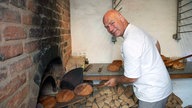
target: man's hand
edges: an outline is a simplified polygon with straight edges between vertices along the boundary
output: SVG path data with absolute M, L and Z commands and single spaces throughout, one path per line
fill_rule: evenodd
M 114 77 L 109 80 L 103 84 L 106 86 L 115 86 L 119 83 L 132 83 L 136 81 L 138 79 L 136 78 L 128 78 L 124 76 L 120 76 L 118 77 Z
M 103 84 L 106 86 L 116 86 L 117 84 L 117 79 L 116 78 L 112 78 Z

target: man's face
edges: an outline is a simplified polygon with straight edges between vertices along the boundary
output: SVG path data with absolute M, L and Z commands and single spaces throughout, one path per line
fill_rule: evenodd
M 110 33 L 114 36 L 118 37 L 123 35 L 124 31 L 124 26 L 121 20 L 119 20 L 121 19 L 116 16 L 112 15 L 106 15 L 103 20 L 103 23 L 105 27 L 108 31 Z

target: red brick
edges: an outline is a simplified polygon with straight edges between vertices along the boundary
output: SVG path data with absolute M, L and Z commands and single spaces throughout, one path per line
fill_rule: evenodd
M 66 42 L 70 42 L 71 40 L 71 36 L 69 34 L 65 34 L 64 36 L 64 40 L 62 41 Z
M 0 41 L 1 41 L 1 38 L 2 38 L 0 33 Z M 1 32 L 0 32 L 1 33 Z
M 36 4 L 34 0 L 28 0 L 27 5 L 27 7 L 30 11 L 34 12 L 38 9 L 37 8 Z
M 21 21 L 23 24 L 30 25 L 32 24 L 32 15 L 30 14 L 24 14 L 22 17 L 22 21 Z
M 7 8 L 1 8 L 0 10 L 1 16 L 0 20 L 5 22 L 9 22 L 20 23 L 21 21 L 20 13 L 17 11 L 13 11 Z
M 28 53 L 32 52 L 36 50 L 38 50 L 39 46 L 38 41 L 34 41 L 26 43 L 24 48 L 24 52 Z
M 71 52 L 71 45 L 69 45 L 65 48 L 66 52 L 66 53 Z
M 11 40 L 24 39 L 26 38 L 26 34 L 24 30 L 24 28 L 20 27 L 12 26 L 8 26 L 4 29 L 3 34 L 5 35 L 3 35 L 6 41 L 7 40 Z
M 24 89 L 23 89 L 17 93 L 15 93 L 17 94 L 13 96 L 7 103 L 7 108 L 18 108 L 18 105 L 19 107 L 22 103 L 27 97 L 28 94 L 29 96 L 28 90 L 29 92 L 29 87 L 27 86 L 25 86 Z
M 56 9 L 55 9 L 58 13 L 62 13 L 62 10 L 60 5 L 58 4 L 56 4 Z
M 26 57 L 22 59 L 17 61 L 17 62 L 14 63 L 10 65 L 10 73 L 13 77 L 15 74 L 27 69 L 32 66 L 32 59 L 30 57 Z
M 64 11 L 64 15 L 62 16 L 63 21 L 65 21 L 65 22 L 70 22 L 70 17 L 69 16 L 68 17 L 66 16 L 67 14 L 66 11 Z M 65 15 L 66 14 L 66 15 Z
M 4 100 L 10 96 L 17 90 L 19 89 L 17 88 L 20 88 L 25 82 L 26 84 L 26 74 L 25 73 L 23 74 L 24 75 L 18 76 L 9 82 L 3 85 L 2 83 L 0 86 L 0 103 L 4 101 Z
M 6 67 L 2 67 L 1 69 L 0 67 L 0 83 L 6 79 L 7 79 L 8 69 Z
M 15 45 L 10 45 L 4 46 L 0 46 L 0 55 L 2 56 L 3 60 L 4 60 L 15 57 L 22 54 L 23 52 L 23 48 L 22 44 L 17 44 Z
M 20 107 L 21 108 L 29 108 L 27 103 L 22 103 Z M 33 107 L 31 108 L 37 108 L 35 107 L 37 106 Z M 30 102 L 29 101 L 29 103 L 30 103 Z
M 67 22 L 62 22 L 62 27 L 68 30 L 71 29 L 69 27 L 69 23 Z

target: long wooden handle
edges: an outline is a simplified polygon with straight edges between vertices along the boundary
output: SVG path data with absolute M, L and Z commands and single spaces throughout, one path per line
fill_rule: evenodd
M 178 59 L 172 61 L 166 62 L 167 64 L 175 62 L 182 60 L 186 58 L 188 58 L 192 56 L 192 54 L 188 55 Z
M 92 66 L 92 64 L 89 64 L 84 70 L 84 72 L 87 72 Z
M 95 85 L 97 88 L 101 88 L 107 86 L 103 83 L 99 84 L 95 84 Z

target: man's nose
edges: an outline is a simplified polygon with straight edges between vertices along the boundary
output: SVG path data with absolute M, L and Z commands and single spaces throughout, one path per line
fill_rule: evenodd
M 110 33 L 113 29 L 113 27 L 111 26 L 110 27 L 109 25 L 108 30 Z

